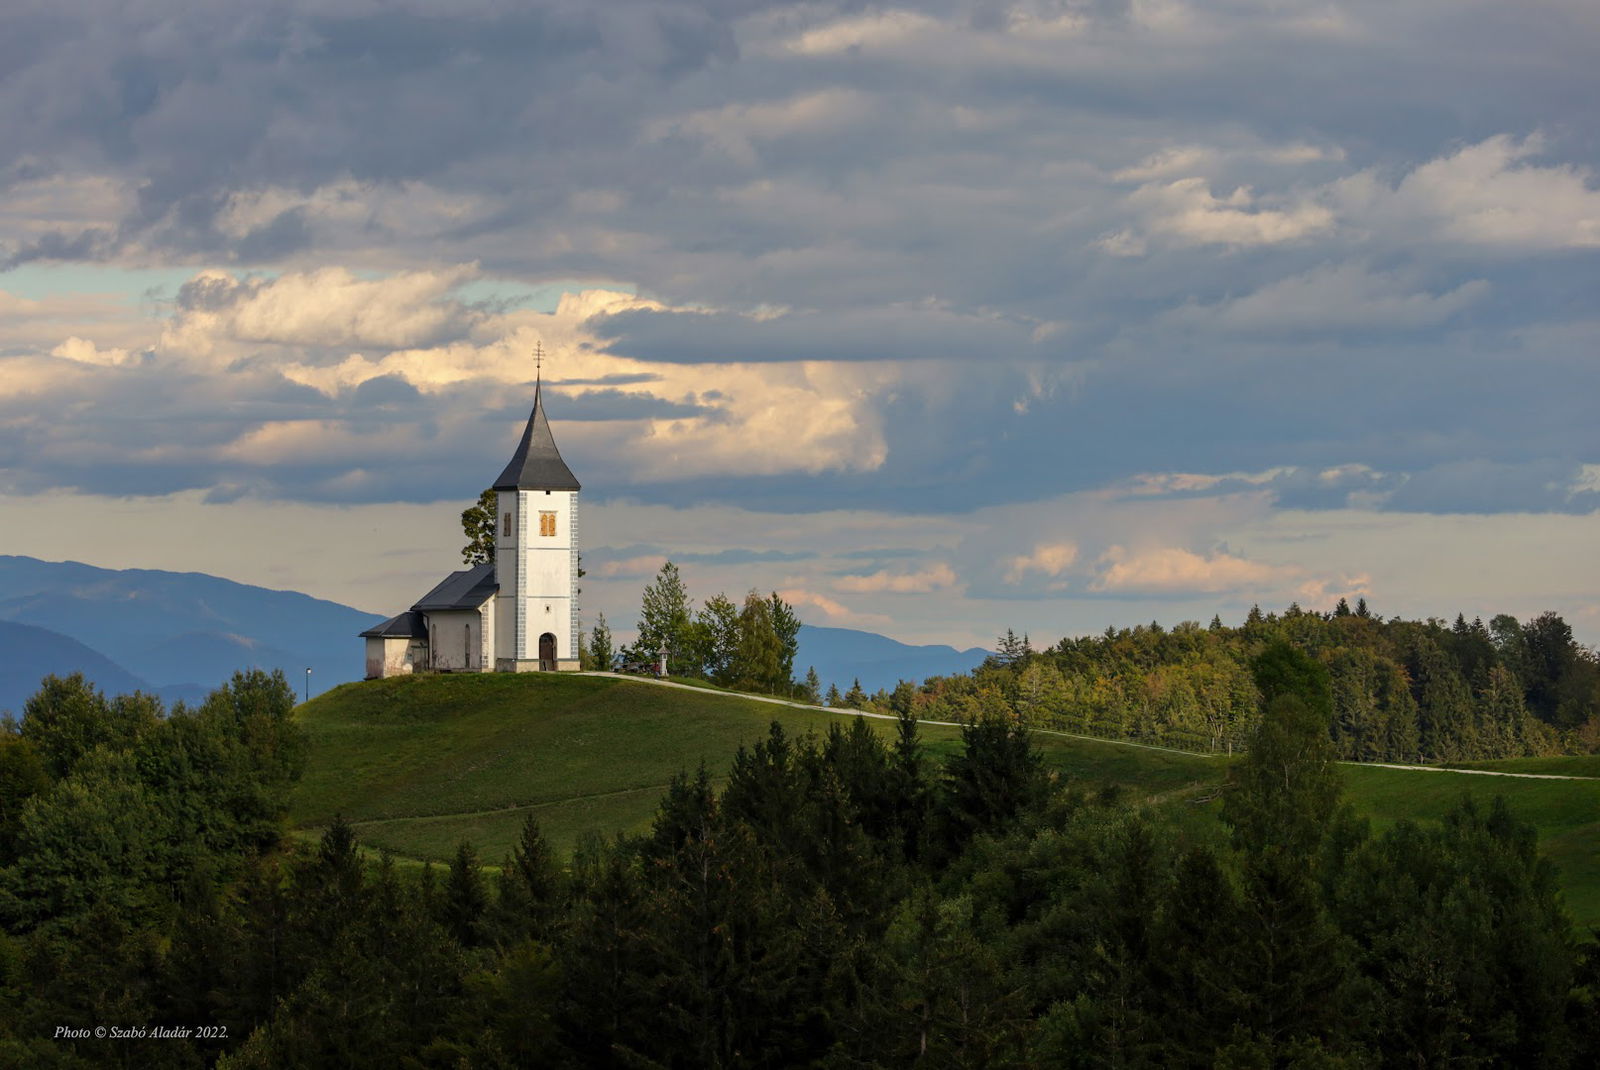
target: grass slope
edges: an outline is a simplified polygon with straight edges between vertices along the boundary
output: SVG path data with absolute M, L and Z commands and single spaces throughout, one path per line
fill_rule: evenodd
M 841 715 L 744 698 L 623 680 L 550 674 L 406 676 L 341 686 L 300 707 L 297 716 L 312 738 L 310 758 L 291 815 L 301 828 L 314 831 L 340 813 L 355 824 L 363 843 L 409 857 L 443 861 L 463 838 L 472 841 L 486 860 L 497 861 L 509 849 L 531 809 L 557 849 L 569 849 L 587 832 L 635 831 L 647 827 L 664 788 L 675 774 L 706 765 L 714 777 L 723 777 L 738 745 L 758 742 L 775 719 L 792 733 L 825 732 Z M 1168 792 L 1220 778 L 1222 766 L 1210 758 L 1130 749 L 1112 744 L 1040 736 L 1048 761 L 1068 776 L 1095 785 L 1114 783 L 1143 795 Z M 921 735 L 930 752 L 941 757 L 959 749 L 959 728 L 924 724 Z M 895 732 L 892 720 L 868 719 L 887 739 Z
M 793 734 L 824 731 L 842 715 L 698 690 L 668 688 L 625 680 L 553 674 L 419 676 L 344 685 L 301 706 L 297 715 L 313 740 L 307 771 L 295 798 L 293 820 L 309 835 L 339 812 L 356 824 L 362 843 L 409 859 L 446 860 L 463 839 L 474 843 L 485 861 L 496 862 L 508 852 L 530 810 L 558 850 L 570 850 L 582 835 L 646 829 L 670 777 L 705 763 L 714 777 L 723 777 L 738 745 L 757 742 L 777 719 Z M 1437 819 L 1468 794 L 1487 806 L 1495 795 L 1505 795 L 1517 814 L 1540 829 L 1542 849 L 1560 866 L 1568 904 L 1579 924 L 1600 925 L 1600 782 L 1535 780 L 1346 766 L 1346 798 L 1380 830 L 1403 818 Z M 1087 788 L 1118 784 L 1134 800 L 1203 799 L 1214 794 L 1226 772 L 1226 760 L 1040 733 L 1037 739 L 1050 767 Z M 1509 771 L 1597 775 L 1595 758 L 1483 763 Z M 959 748 L 959 728 L 924 724 L 921 734 L 930 752 L 942 758 Z M 891 720 L 868 720 L 886 738 L 895 730 Z M 1184 812 L 1216 814 L 1216 803 Z

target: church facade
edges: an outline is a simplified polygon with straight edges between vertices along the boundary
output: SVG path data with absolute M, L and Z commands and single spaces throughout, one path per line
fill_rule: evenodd
M 493 485 L 496 503 L 495 561 L 450 573 L 408 610 L 362 633 L 366 645 L 366 676 L 370 679 L 417 672 L 566 671 L 578 670 L 578 482 L 559 454 L 544 412 L 541 381 L 536 387 L 533 409 L 517 449 Z

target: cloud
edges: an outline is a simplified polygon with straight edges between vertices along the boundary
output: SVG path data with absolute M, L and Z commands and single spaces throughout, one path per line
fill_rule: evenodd
M 104 488 L 157 494 L 200 485 L 220 494 L 260 493 L 298 497 L 455 496 L 464 472 L 500 463 L 527 414 L 534 347 L 545 350 L 547 396 L 565 451 L 614 493 L 632 486 L 659 487 L 692 478 L 870 471 L 883 463 L 887 450 L 872 402 L 900 378 L 882 364 L 774 361 L 713 366 L 660 365 L 611 354 L 586 327 L 598 312 L 655 304 L 624 293 L 591 291 L 563 296 L 553 311 L 470 307 L 455 291 L 477 271 L 463 265 L 380 276 L 333 267 L 261 277 L 203 270 L 180 287 L 168 320 L 145 324 L 145 337 L 121 346 L 61 333 L 44 355 L 13 362 L 4 394 L 73 399 L 83 421 L 68 427 L 19 407 L 0 417 L 31 429 L 11 469 L 30 486 L 109 479 Z M 39 319 L 44 303 L 13 300 L 0 313 Z M 84 464 L 82 454 L 97 447 L 117 456 L 116 466 Z M 85 384 L 81 372 L 92 367 L 118 376 Z M 143 398 L 137 423 L 125 418 L 131 398 Z
M 1589 401 L 1600 389 L 1587 302 L 1595 269 L 1595 22 L 1573 4 L 1540 4 L 1538 16 L 1434 0 L 1405 5 L 969 2 L 880 7 L 733 0 L 460 5 L 445 15 L 414 4 L 319 6 L 269 0 L 245 14 L 74 4 L 8 22 L 14 60 L 0 104 L 0 246 L 28 265 L 0 276 L 2 486 L 365 500 L 448 498 L 501 462 L 526 410 L 531 349 L 542 343 L 560 440 L 595 493 L 702 509 L 727 501 L 789 512 L 865 509 L 937 517 L 1128 487 L 1143 474 L 1216 480 L 1146 498 L 1240 496 L 1270 508 L 1587 509 L 1571 473 L 1596 458 Z M 952 558 L 956 537 L 902 571 L 947 559 L 965 585 L 1000 599 L 1087 589 L 1096 555 L 1138 533 L 1081 530 L 1073 517 Z M 1007 569 L 1058 537 L 1081 548 L 1061 574 L 1006 583 Z M 128 268 L 121 301 L 95 296 L 108 264 Z M 1161 542 L 1198 549 L 1217 543 L 1185 530 Z M 1444 466 L 1482 463 L 1480 490 Z M 154 275 L 189 269 L 186 291 Z M 535 300 L 495 299 L 509 285 Z
M 663 554 L 649 554 L 614 560 L 605 561 L 596 565 L 587 567 L 585 571 L 592 571 L 597 578 L 608 579 L 654 577 L 669 558 Z
M 834 581 L 835 588 L 841 591 L 856 593 L 924 593 L 951 588 L 957 584 L 957 574 L 947 563 L 938 562 L 920 570 L 909 572 L 894 572 L 883 570 L 864 575 L 848 575 L 840 577 Z
M 1544 151 L 1543 137 L 1533 133 L 1519 140 L 1504 132 L 1417 166 L 1391 188 L 1371 169 L 1334 183 L 1329 192 L 1343 214 L 1381 235 L 1381 227 L 1426 228 L 1439 240 L 1482 248 L 1512 251 L 1600 247 L 1600 193 L 1593 168 L 1571 164 L 1544 166 L 1525 162 Z
M 1414 330 L 1439 325 L 1485 296 L 1491 288 L 1485 279 L 1470 280 L 1439 294 L 1416 290 L 1400 273 L 1375 271 L 1360 262 L 1325 265 L 1301 274 L 1272 282 L 1247 295 L 1210 305 L 1187 305 L 1168 314 L 1167 321 L 1186 326 L 1204 326 L 1231 332 L 1257 332 L 1272 333 L 1330 331 Z
M 1094 591 L 1145 594 L 1169 594 L 1243 592 L 1267 590 L 1295 577 L 1298 570 L 1251 561 L 1220 551 L 1202 555 L 1177 547 L 1159 547 L 1131 550 L 1120 544 L 1109 548 L 1097 561 L 1099 576 L 1090 586 Z
M 1033 573 L 1047 579 L 1046 588 L 1053 590 L 1065 589 L 1066 583 L 1058 578 L 1077 560 L 1078 547 L 1072 542 L 1037 543 L 1029 553 L 1013 556 L 1007 559 L 1004 581 L 1009 584 L 1020 584 Z
M 1223 155 L 1201 146 L 1170 147 L 1112 175 L 1115 180 L 1145 180 L 1123 203 L 1139 223 L 1099 238 L 1096 247 L 1115 256 L 1141 256 L 1152 238 L 1174 245 L 1221 245 L 1239 248 L 1301 243 L 1313 238 L 1336 238 L 1365 247 L 1402 247 L 1405 242 L 1423 241 L 1511 252 L 1600 247 L 1600 193 L 1593 168 L 1572 164 L 1539 165 L 1527 161 L 1544 151 L 1544 139 L 1536 132 L 1520 139 L 1503 132 L 1416 165 L 1391 186 L 1371 167 L 1318 186 L 1261 194 L 1243 183 L 1221 197 L 1212 192 L 1212 180 L 1195 171 L 1218 171 Z M 1258 153 L 1260 160 L 1305 162 L 1344 157 L 1313 146 L 1287 147 L 1276 157 Z M 1226 157 L 1236 167 L 1248 154 L 1235 152 Z
M 737 313 L 634 307 L 599 312 L 586 326 L 607 342 L 611 352 L 650 361 L 693 363 L 818 360 L 847 361 L 966 359 L 977 353 L 1004 351 L 1021 358 L 1055 333 L 1037 322 L 999 314 L 957 310 L 934 301 L 834 315 L 812 312 L 771 312 Z
M 402 272 L 381 278 L 360 278 L 345 268 L 331 267 L 270 278 L 240 277 L 221 271 L 202 272 L 181 288 L 178 297 L 179 316 L 163 335 L 162 347 L 208 354 L 220 340 L 311 347 L 373 346 L 393 349 L 435 344 L 465 335 L 473 317 L 459 302 L 449 299 L 450 292 L 477 274 L 475 265 L 462 265 L 443 270 Z
M 115 366 L 127 363 L 130 358 L 129 350 L 120 348 L 99 348 L 92 341 L 72 335 L 51 351 L 51 356 L 81 363 L 103 366 Z
M 786 587 L 776 592 L 782 599 L 802 612 L 798 614 L 808 623 L 814 623 L 814 619 L 805 620 L 813 615 L 803 611 L 808 607 L 820 611 L 829 625 L 862 628 L 881 628 L 893 625 L 893 619 L 885 614 L 857 611 L 830 597 L 804 588 Z
M 1243 247 L 1293 243 L 1331 230 L 1336 222 L 1332 210 L 1307 198 L 1259 198 L 1249 186 L 1239 186 L 1220 199 L 1212 193 L 1204 178 L 1190 177 L 1166 183 L 1148 183 L 1127 197 L 1128 207 L 1144 218 L 1144 234 L 1164 238 L 1177 245 L 1223 245 Z M 1122 256 L 1142 247 L 1128 230 L 1101 241 L 1101 247 Z
M 893 9 L 869 15 L 850 16 L 806 29 L 783 43 L 792 52 L 812 56 L 907 45 L 920 36 L 939 32 L 945 28 L 938 19 L 909 10 Z
M 1509 463 L 1478 458 L 1451 461 L 1410 473 L 1380 502 L 1385 510 L 1434 513 L 1565 512 L 1585 513 L 1600 508 L 1600 489 L 1590 485 L 1588 467 L 1553 458 Z

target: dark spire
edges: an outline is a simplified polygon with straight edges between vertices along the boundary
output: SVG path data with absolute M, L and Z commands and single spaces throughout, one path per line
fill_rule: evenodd
M 493 490 L 550 490 L 579 491 L 580 484 L 560 456 L 542 406 L 542 368 L 537 377 L 534 405 L 523 436 L 512 458 L 493 485 Z

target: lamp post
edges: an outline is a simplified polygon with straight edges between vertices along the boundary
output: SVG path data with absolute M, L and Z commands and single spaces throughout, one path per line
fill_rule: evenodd
M 312 668 L 308 667 L 305 670 L 305 700 L 309 702 L 309 685 L 312 672 Z

